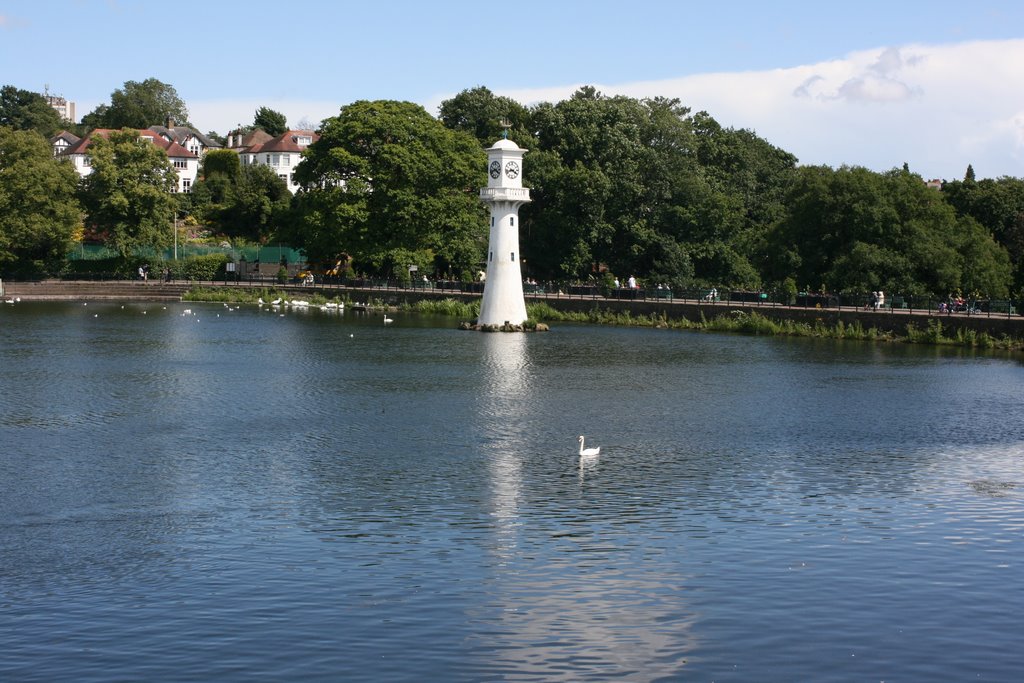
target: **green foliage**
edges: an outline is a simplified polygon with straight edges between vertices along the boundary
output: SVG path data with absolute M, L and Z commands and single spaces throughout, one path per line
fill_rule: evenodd
M 806 288 L 822 283 L 832 291 L 868 292 L 878 289 L 912 295 L 955 291 L 967 282 L 989 296 L 1003 296 L 1009 283 L 1009 261 L 987 233 L 959 219 L 940 194 L 927 188 L 920 177 L 901 171 L 880 174 L 861 168 L 806 167 L 799 169 L 787 198 L 786 214 L 767 239 L 773 281 L 791 278 Z
M 192 195 L 195 216 L 217 234 L 229 237 L 264 242 L 275 233 L 280 222 L 286 218 L 293 198 L 285 183 L 270 167 L 256 164 L 240 166 L 237 153 L 227 150 L 211 150 L 205 157 L 203 178 L 194 185 Z
M 447 128 L 472 134 L 483 147 L 489 147 L 503 135 L 505 128 L 500 124 L 505 120 L 509 125 L 509 136 L 521 146 L 529 147 L 532 139 L 529 111 L 522 105 L 507 97 L 494 95 L 487 87 L 479 86 L 475 88 L 464 90 L 451 99 L 443 101 L 439 108 L 440 119 Z
M 37 93 L 20 89 L 10 85 L 0 87 L 0 127 L 7 127 L 17 130 L 33 130 L 47 138 L 56 134 L 71 122 L 65 123 L 57 112 L 47 101 L 44 96 Z
M 81 210 L 75 195 L 78 177 L 72 166 L 54 159 L 47 140 L 35 131 L 16 131 L 0 126 L 0 272 L 31 276 L 57 273 L 62 266 L 75 230 L 81 223 Z
M 288 130 L 286 116 L 279 112 L 262 106 L 255 112 L 253 126 L 261 129 L 273 137 L 276 137 L 284 133 Z
M 467 320 L 474 319 L 479 316 L 480 300 L 466 302 L 449 299 L 422 299 L 411 304 L 404 305 L 401 309 L 406 311 L 425 314 L 452 316 Z
M 213 176 L 221 175 L 232 181 L 236 180 L 241 171 L 241 165 L 238 153 L 231 150 L 221 149 L 208 150 L 202 160 L 201 175 L 205 178 L 209 178 Z
M 617 273 L 639 274 L 648 280 L 679 287 L 710 283 L 752 288 L 760 285 L 761 277 L 752 260 L 767 222 L 780 213 L 782 190 L 796 160 L 746 131 L 724 130 L 704 112 L 694 117 L 677 100 L 662 98 L 640 100 L 624 97 L 606 97 L 587 86 L 559 104 L 542 103 L 531 110 L 532 130 L 537 132 L 539 149 L 531 155 L 526 175 L 534 191 L 535 203 L 523 209 L 525 226 L 531 238 L 522 247 L 534 271 L 549 277 L 588 278 L 602 266 Z
M 183 260 L 164 262 L 171 269 L 172 275 L 175 279 L 204 281 L 205 280 L 213 280 L 225 274 L 226 264 L 231 260 L 226 254 L 208 254 L 191 257 Z
M 96 232 L 105 236 L 105 243 L 126 258 L 140 247 L 163 247 L 173 239 L 173 216 L 178 203 L 171 191 L 177 182 L 177 176 L 164 151 L 151 143 L 139 140 L 135 130 L 111 132 L 109 139 L 95 136 L 90 151 L 92 158 L 92 172 L 81 183 L 80 198 L 87 214 L 87 222 Z
M 991 179 L 956 181 L 944 183 L 941 195 L 955 208 L 959 216 L 977 221 L 985 232 L 990 233 L 1007 252 L 1011 263 L 1013 288 L 1020 291 L 1024 286 L 1024 179 L 1004 177 L 995 180 Z
M 485 155 L 471 136 L 446 129 L 420 106 L 408 102 L 362 101 L 343 107 L 340 114 L 323 122 L 320 140 L 307 149 L 295 179 L 307 190 L 296 197 L 291 223 L 283 233 L 285 240 L 302 245 L 312 261 L 333 261 L 344 253 L 356 255 L 362 263 L 372 265 L 375 275 L 386 275 L 407 263 L 395 263 L 394 253 L 435 254 L 432 270 L 440 272 L 470 268 L 482 258 L 486 239 L 486 213 L 476 194 L 485 181 Z
M 155 125 L 164 125 L 168 118 L 174 119 L 176 125 L 188 125 L 188 110 L 173 86 L 164 83 L 154 78 L 149 78 L 141 82 L 126 81 L 122 89 L 117 89 L 112 93 L 110 105 L 102 104 L 82 118 L 82 125 L 90 129 L 101 128 L 117 129 L 128 128 L 140 130 Z
M 267 303 L 278 299 L 288 299 L 294 296 L 293 292 L 273 288 L 209 287 L 196 286 L 189 289 L 183 296 L 184 300 L 200 302 L 216 302 L 250 304 L 258 304 L 260 299 Z M 338 296 L 328 297 L 319 293 L 303 294 L 302 298 L 311 304 L 319 306 L 329 302 L 338 303 L 348 303 L 346 297 Z

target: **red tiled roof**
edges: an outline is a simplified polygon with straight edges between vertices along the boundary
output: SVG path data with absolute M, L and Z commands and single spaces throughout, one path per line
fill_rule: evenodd
M 144 138 L 166 152 L 169 157 L 197 158 L 195 154 L 175 142 L 170 142 L 155 132 L 148 130 L 139 131 L 139 137 Z M 66 149 L 63 153 L 64 155 L 83 154 L 91 146 L 93 138 L 97 137 L 109 139 L 111 133 L 120 131 L 109 129 L 94 129 L 87 137 L 80 140 Z
M 263 152 L 300 152 L 306 148 L 306 145 L 299 145 L 296 139 L 300 136 L 306 136 L 310 137 L 312 142 L 316 142 L 320 138 L 314 131 L 290 130 L 265 143 L 258 151 Z

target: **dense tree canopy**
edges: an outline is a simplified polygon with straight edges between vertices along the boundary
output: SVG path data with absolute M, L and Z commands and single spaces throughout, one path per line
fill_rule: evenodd
M 74 230 L 81 225 L 81 211 L 75 195 L 78 177 L 72 165 L 54 160 L 48 141 L 35 131 L 16 131 L 0 126 L 0 273 L 31 274 L 56 273 L 66 256 Z
M 522 147 L 530 147 L 532 142 L 529 111 L 522 105 L 507 97 L 496 96 L 486 87 L 481 86 L 463 91 L 440 105 L 440 118 L 443 124 L 450 129 L 463 131 L 472 135 L 485 147 L 489 146 L 504 133 L 503 122 L 508 124 L 509 136 Z
M 960 216 L 973 219 L 985 230 L 991 233 L 997 242 L 1005 248 L 1014 264 L 1013 287 L 1016 292 L 1024 292 L 1024 179 L 1016 178 L 983 179 L 979 181 L 973 180 L 973 173 L 969 173 L 966 180 L 944 183 L 941 194 L 953 206 Z
M 472 268 L 481 258 L 486 246 L 486 215 L 476 193 L 485 182 L 485 155 L 477 142 L 465 133 L 449 130 L 417 104 L 393 101 L 360 101 L 342 108 L 339 115 L 323 121 L 319 140 L 307 149 L 295 175 L 304 190 L 297 196 L 291 235 L 300 240 L 312 259 L 333 261 L 341 252 L 355 255 L 358 270 L 388 275 L 405 273 L 407 265 L 416 265 L 428 272 Z
M 565 102 L 537 105 L 531 112 L 532 128 L 536 131 L 538 150 L 531 156 L 525 179 L 535 188 L 535 202 L 525 212 L 524 224 L 529 234 L 522 251 L 541 272 L 584 279 L 604 267 L 622 277 L 636 273 L 656 282 L 677 285 L 705 282 L 743 286 L 759 285 L 759 276 L 751 262 L 751 231 L 757 215 L 773 215 L 772 201 L 745 197 L 732 190 L 737 172 L 749 173 L 748 185 L 755 188 L 759 182 L 774 190 L 780 174 L 792 168 L 794 160 L 751 135 L 740 135 L 722 129 L 704 114 L 699 137 L 688 109 L 675 100 L 660 98 L 641 100 L 624 97 L 605 97 L 591 88 L 583 88 Z M 716 154 L 733 167 L 717 169 L 701 164 L 701 150 L 708 157 Z
M 776 279 L 792 278 L 799 287 L 841 292 L 887 291 L 908 294 L 948 293 L 964 289 L 993 296 L 1006 296 L 1009 277 L 1009 258 L 976 221 L 962 220 L 940 194 L 926 187 L 920 177 L 901 170 L 880 174 L 861 168 L 801 167 L 788 197 L 786 216 L 777 224 L 769 239 L 774 258 L 770 259 Z
M 173 86 L 164 83 L 154 78 L 150 78 L 141 82 L 126 81 L 122 89 L 117 89 L 112 93 L 110 105 L 102 104 L 82 118 L 82 125 L 90 129 L 100 128 L 119 129 L 123 128 L 144 129 L 154 125 L 164 125 L 169 117 L 178 125 L 188 126 L 188 109 Z
M 57 112 L 47 101 L 43 96 L 37 93 L 19 89 L 9 84 L 0 88 L 0 127 L 8 127 L 15 130 L 33 130 L 46 137 L 51 137 L 65 127 L 65 123 Z
M 277 229 L 279 221 L 286 216 L 292 197 L 285 182 L 269 167 L 261 165 L 240 165 L 234 152 L 222 150 L 209 151 L 204 162 L 204 178 L 193 187 L 193 212 L 218 234 L 233 238 L 241 238 L 251 241 L 266 242 Z
M 177 202 L 171 193 L 177 182 L 177 175 L 163 150 L 149 142 L 140 140 L 136 129 L 110 133 L 109 139 L 94 137 L 90 150 L 92 161 L 92 172 L 82 181 L 80 197 L 87 214 L 87 226 L 103 237 L 105 242 L 125 257 L 130 256 L 135 249 L 142 247 L 160 247 L 170 243 L 173 233 L 171 227 Z

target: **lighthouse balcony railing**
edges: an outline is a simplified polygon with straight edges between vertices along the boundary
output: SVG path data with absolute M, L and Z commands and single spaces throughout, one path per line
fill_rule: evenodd
M 528 201 L 530 198 L 529 194 L 530 192 L 528 188 L 482 188 L 480 191 L 480 198 L 485 201 L 492 200 L 499 201 L 503 200 L 512 201 Z

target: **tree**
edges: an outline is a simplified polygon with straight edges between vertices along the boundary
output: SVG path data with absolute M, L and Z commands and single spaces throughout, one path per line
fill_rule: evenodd
M 486 87 L 479 86 L 475 88 L 464 90 L 451 99 L 443 101 L 439 108 L 440 118 L 446 127 L 470 133 L 485 147 L 491 146 L 503 133 L 502 121 L 508 122 L 510 138 L 516 140 L 520 146 L 530 147 L 532 143 L 529 124 L 530 119 L 529 112 L 524 106 L 509 98 L 495 95 Z
M 278 220 L 285 216 L 290 205 L 292 196 L 285 182 L 269 167 L 257 164 L 242 166 L 236 153 L 229 150 L 210 150 L 203 159 L 202 179 L 193 186 L 193 215 L 207 224 L 214 232 L 231 237 L 239 237 L 256 241 L 266 241 L 276 229 Z
M 48 138 L 60 131 L 65 125 L 57 111 L 51 106 L 42 95 L 8 85 L 0 89 L 0 127 L 6 126 L 15 130 L 33 130 Z
M 171 226 L 177 203 L 172 191 L 177 182 L 177 175 L 163 150 L 149 142 L 140 140 L 136 130 L 110 132 L 109 138 L 95 137 L 90 148 L 92 172 L 83 180 L 80 195 L 82 203 L 86 210 L 88 223 L 99 233 L 105 235 L 105 242 L 126 258 L 140 247 L 162 247 L 170 242 L 172 234 Z
M 241 167 L 240 171 L 234 182 L 230 187 L 222 209 L 217 217 L 220 229 L 224 234 L 263 242 L 267 240 L 276 229 L 278 219 L 282 218 L 290 207 L 292 196 L 284 180 L 278 177 L 272 169 L 263 165 L 253 164 Z
M 253 124 L 256 127 L 260 128 L 270 135 L 276 137 L 284 133 L 288 130 L 286 116 L 281 113 L 265 107 L 260 107 L 256 112 Z
M 486 244 L 486 217 L 476 193 L 485 182 L 486 157 L 478 142 L 467 134 L 447 129 L 420 106 L 411 102 L 384 101 L 359 101 L 341 108 L 339 115 L 323 121 L 319 140 L 308 148 L 294 175 L 304 189 L 295 197 L 295 209 L 288 234 L 303 245 L 311 259 L 332 261 L 342 252 L 353 256 L 358 268 L 388 276 L 404 273 L 410 264 L 437 271 L 472 269 L 482 258 Z
M 745 224 L 742 202 L 701 166 L 691 113 L 675 99 L 657 98 L 641 100 L 625 97 L 605 97 L 589 86 L 558 104 L 543 103 L 531 109 L 531 126 L 537 133 L 539 151 L 532 154 L 526 176 L 534 190 L 535 202 L 524 209 L 524 226 L 530 238 L 523 243 L 524 254 L 537 267 L 533 270 L 554 277 L 588 278 L 604 267 L 619 275 L 634 274 L 675 286 L 689 286 L 695 281 L 755 286 L 760 277 L 738 245 Z
M 1007 255 L 988 233 L 959 219 L 940 194 L 928 189 L 920 176 L 896 170 L 881 175 L 860 167 L 849 168 L 805 167 L 798 170 L 787 200 L 787 214 L 774 229 L 769 239 L 780 271 L 773 273 L 779 282 L 790 276 L 802 287 L 817 287 L 820 283 L 833 291 L 863 292 L 878 289 L 912 295 L 944 295 L 966 286 L 994 296 L 1006 291 L 1009 275 Z
M 173 119 L 177 125 L 188 125 L 188 110 L 173 86 L 163 83 L 153 77 L 141 82 L 126 81 L 123 88 L 113 91 L 109 105 L 102 104 L 82 118 L 82 125 L 92 129 L 99 128 L 120 129 L 124 128 L 145 129 L 154 125 L 164 125 L 168 118 Z
M 955 181 L 945 183 L 941 194 L 961 218 L 971 218 L 982 226 L 985 232 L 992 234 L 997 242 L 1008 251 L 1014 270 L 1014 290 L 1024 291 L 1024 179 L 1004 177 L 997 179 L 983 179 L 975 182 Z
M 10 272 L 24 275 L 55 274 L 66 258 L 74 230 L 81 225 L 81 210 L 75 196 L 78 176 L 71 165 L 54 159 L 48 141 L 35 131 L 16 131 L 0 126 L 0 272 Z

